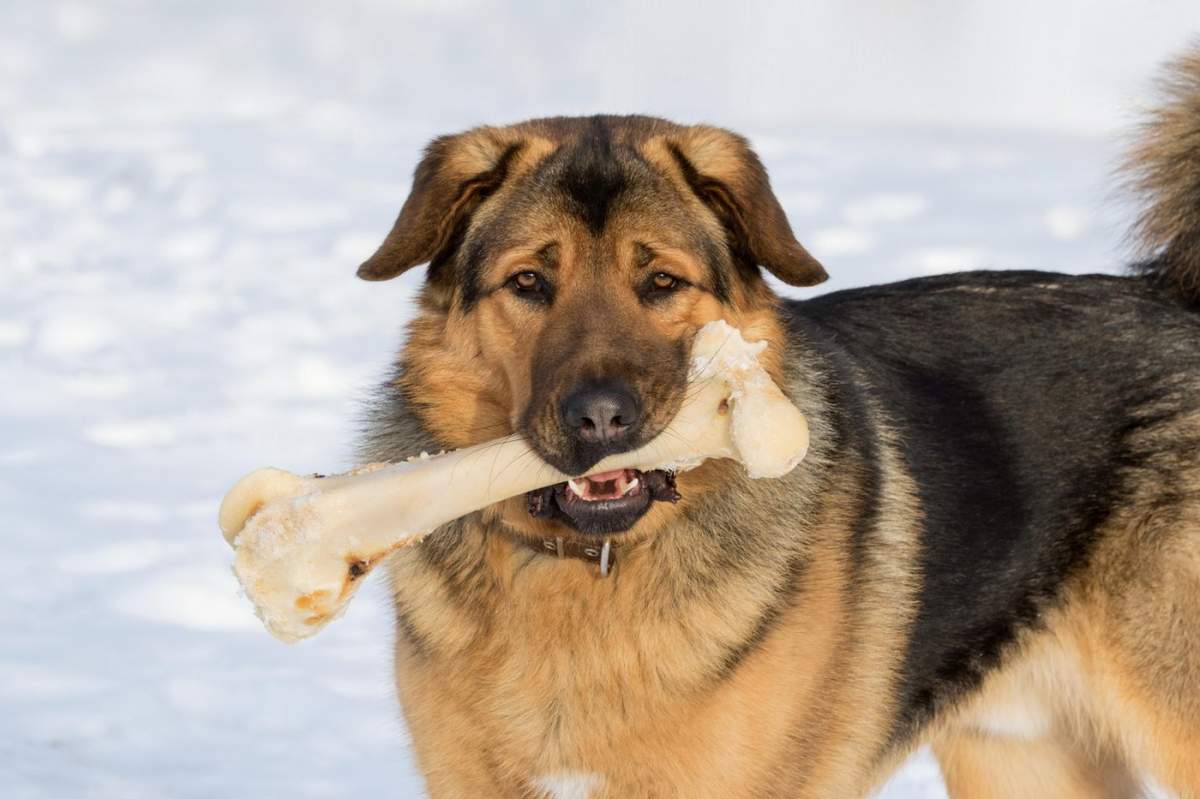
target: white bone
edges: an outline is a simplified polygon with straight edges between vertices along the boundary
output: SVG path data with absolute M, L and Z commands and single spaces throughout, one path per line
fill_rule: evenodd
M 435 456 L 423 455 L 402 463 L 369 465 L 341 475 L 304 477 L 274 468 L 259 469 L 240 479 L 222 499 L 218 525 L 235 550 L 234 571 L 269 632 L 289 643 L 311 635 L 340 615 L 370 569 L 394 550 L 413 544 L 437 527 L 491 504 L 579 476 L 563 474 L 536 456 L 520 436 L 509 437 Z M 734 458 L 742 463 L 751 478 L 778 477 L 790 472 L 806 454 L 809 438 L 807 421 L 756 361 L 767 342 L 747 343 L 736 329 L 719 320 L 704 326 L 695 336 L 685 401 L 665 431 L 639 449 L 603 458 L 589 473 L 631 468 L 684 470 L 710 458 Z

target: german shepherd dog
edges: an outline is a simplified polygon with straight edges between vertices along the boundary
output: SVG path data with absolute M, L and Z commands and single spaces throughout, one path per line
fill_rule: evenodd
M 437 138 L 427 149 L 393 230 L 358 275 L 381 281 L 428 262 L 428 272 L 398 365 L 371 412 L 361 457 L 384 461 L 519 433 L 547 463 L 584 478 L 498 504 L 443 527 L 389 564 L 396 615 L 396 684 L 420 767 L 433 797 L 855 797 L 871 792 L 917 745 L 931 744 L 954 798 L 1136 796 L 1142 774 L 1181 796 L 1200 797 L 1200 50 L 1175 64 L 1168 97 L 1134 152 L 1132 181 L 1148 200 L 1137 229 L 1147 252 L 1128 277 L 973 271 L 787 301 L 768 288 L 760 268 L 793 286 L 817 285 L 827 274 L 796 239 L 747 140 L 722 129 L 638 116 L 542 119 Z M 683 400 L 691 335 L 717 318 L 768 344 L 765 366 L 807 417 L 813 437 L 809 456 L 786 478 L 750 481 L 732 460 L 710 461 L 691 471 L 587 473 L 605 455 L 639 446 L 662 431 Z M 614 564 L 602 571 L 596 554 L 607 542 Z

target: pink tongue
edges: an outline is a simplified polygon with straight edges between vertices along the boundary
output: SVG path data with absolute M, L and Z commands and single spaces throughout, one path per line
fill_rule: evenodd
M 616 480 L 624 475 L 625 470 L 615 470 L 607 472 L 586 475 L 587 479 L 595 482 L 602 483 Z

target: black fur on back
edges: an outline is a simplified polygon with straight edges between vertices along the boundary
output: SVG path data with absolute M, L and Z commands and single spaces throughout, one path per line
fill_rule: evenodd
M 1036 272 L 973 272 L 840 292 L 788 305 L 793 329 L 810 339 L 832 342 L 840 354 L 822 346 L 823 356 L 853 361 L 897 435 L 917 489 L 922 515 L 919 605 L 899 682 L 901 710 L 893 735 L 899 740 L 982 679 L 1022 629 L 1035 625 L 1071 575 L 1084 565 L 1099 528 L 1130 487 L 1133 473 L 1155 455 L 1130 443 L 1134 433 L 1200 406 L 1200 396 L 1179 389 L 1181 378 L 1200 376 L 1200 318 L 1175 294 L 1137 280 L 1106 276 L 1073 276 Z M 1195 449 L 1199 442 L 1174 438 L 1169 446 Z

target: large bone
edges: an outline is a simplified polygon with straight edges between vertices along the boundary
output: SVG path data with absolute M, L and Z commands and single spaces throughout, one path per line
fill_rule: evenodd
M 260 469 L 240 479 L 224 497 L 218 514 L 221 531 L 235 549 L 235 573 L 270 633 L 289 643 L 309 636 L 341 614 L 367 573 L 389 553 L 415 542 L 439 526 L 497 502 L 578 476 L 561 473 L 538 457 L 520 437 L 512 436 L 436 456 L 425 455 L 397 464 L 374 464 L 334 477 L 304 477 L 273 468 Z M 738 330 L 718 320 L 702 327 L 694 339 L 686 396 L 677 414 L 665 430 L 641 448 L 602 459 L 589 473 L 631 468 L 685 470 L 711 458 L 737 458 L 752 478 L 784 476 L 800 462 L 809 446 L 806 420 L 756 361 L 767 342 L 747 343 Z

